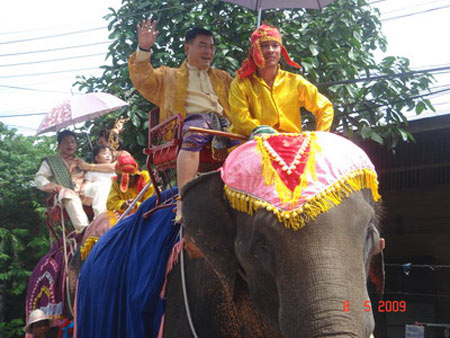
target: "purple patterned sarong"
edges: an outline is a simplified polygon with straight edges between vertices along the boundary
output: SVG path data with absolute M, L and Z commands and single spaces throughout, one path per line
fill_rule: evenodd
M 225 137 L 206 134 L 194 133 L 188 131 L 189 127 L 195 127 L 214 130 L 225 131 L 230 125 L 227 119 L 215 113 L 206 113 L 204 114 L 188 114 L 184 121 L 182 133 L 182 138 L 183 140 L 181 149 L 187 151 L 198 152 L 202 150 L 207 144 L 211 143 L 213 158 L 222 160 L 226 157 L 227 149 L 239 144 L 239 141 L 235 140 L 231 140 Z M 218 155 L 222 153 L 224 155 Z

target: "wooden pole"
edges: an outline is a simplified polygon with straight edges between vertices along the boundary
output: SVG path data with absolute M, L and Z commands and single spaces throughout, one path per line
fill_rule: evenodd
M 188 130 L 192 132 L 199 133 L 214 135 L 227 137 L 233 139 L 237 139 L 242 141 L 246 141 L 250 140 L 246 137 L 238 134 L 220 131 L 201 128 L 195 127 L 189 127 Z

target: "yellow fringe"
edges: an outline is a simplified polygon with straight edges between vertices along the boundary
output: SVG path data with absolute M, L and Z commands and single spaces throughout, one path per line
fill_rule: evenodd
M 110 227 L 114 227 L 112 226 L 116 225 L 118 219 L 116 213 L 112 211 L 108 210 L 107 212 L 107 216 L 110 224 Z
M 317 176 L 315 170 L 315 153 L 322 151 L 316 140 L 316 135 L 313 131 L 309 133 L 304 133 L 304 137 L 309 137 L 310 145 L 310 149 L 304 171 L 299 178 L 299 184 L 293 191 L 288 188 L 279 176 L 277 172 L 273 167 L 270 155 L 265 148 L 263 144 L 265 138 L 259 137 L 255 138 L 257 143 L 257 147 L 262 155 L 262 173 L 265 179 L 265 185 L 274 185 L 274 186 L 281 201 L 285 204 L 294 204 L 300 197 L 303 189 L 307 186 L 309 181 L 308 174 L 311 176 L 313 181 L 317 181 Z
M 99 237 L 95 236 L 90 236 L 82 246 L 81 245 L 80 252 L 81 258 L 82 260 L 86 260 L 92 248 L 96 243 L 98 241 Z M 110 224 L 110 227 L 113 227 L 117 222 L 117 217 L 115 213 L 111 211 L 107 210 L 107 217 Z
M 82 260 L 86 260 L 92 248 L 98 240 L 100 238 L 95 236 L 90 236 L 82 246 L 80 250 L 81 258 Z
M 277 216 L 279 222 L 284 224 L 285 227 L 295 230 L 301 229 L 309 222 L 315 219 L 318 215 L 327 211 L 333 207 L 339 205 L 345 198 L 349 197 L 352 193 L 366 188 L 371 190 L 374 201 L 378 201 L 381 197 L 378 193 L 378 182 L 376 173 L 369 169 L 361 169 L 352 172 L 343 177 L 328 188 L 312 197 L 296 210 L 284 211 L 264 201 L 258 199 L 245 193 L 235 191 L 231 188 L 225 185 L 225 193 L 233 209 L 252 215 L 258 209 L 264 208 Z

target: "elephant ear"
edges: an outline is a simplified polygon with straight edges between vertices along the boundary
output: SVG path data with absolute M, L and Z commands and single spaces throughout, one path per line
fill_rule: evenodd
M 372 256 L 369 268 L 369 283 L 371 283 L 374 290 L 377 295 L 380 299 L 383 297 L 385 282 L 385 276 L 384 261 L 383 250 L 377 254 Z
M 204 174 L 189 182 L 181 191 L 183 222 L 187 235 L 192 239 L 194 243 L 201 251 L 226 288 L 233 294 L 238 263 L 234 251 L 234 242 L 236 234 L 236 230 L 229 205 L 224 196 L 224 184 L 220 177 L 220 172 L 213 172 Z

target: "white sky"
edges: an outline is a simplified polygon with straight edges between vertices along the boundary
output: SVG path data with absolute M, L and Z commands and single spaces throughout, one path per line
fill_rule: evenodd
M 450 66 L 450 45 L 449 41 L 450 25 L 450 0 L 385 0 L 376 3 L 382 14 L 383 31 L 388 41 L 387 55 L 404 56 L 409 58 L 411 69 L 426 69 Z M 450 113 L 450 91 L 429 97 L 436 108 L 436 113 L 429 111 L 424 112 L 420 115 L 414 117 L 415 113 L 411 112 L 406 115 L 412 118 L 434 116 L 438 114 Z M 436 83 L 432 83 L 433 91 L 442 90 L 445 86 L 450 87 L 450 69 L 445 74 L 435 75 Z M 413 13 L 419 14 L 406 16 Z
M 108 43 L 78 48 L 65 48 L 69 47 L 108 41 L 107 21 L 102 18 L 109 12 L 107 7 L 120 8 L 121 0 L 79 0 L 75 1 L 61 0 L 35 0 L 7 1 L 0 1 L 0 116 L 46 112 L 69 97 L 75 89 L 71 86 L 76 80 L 76 75 L 99 76 L 103 73 L 98 67 L 105 64 Z M 35 134 L 43 115 L 8 118 L 0 118 L 3 123 L 16 127 L 24 134 Z M 6 42 L 93 29 L 101 27 L 105 28 L 82 33 L 58 37 L 13 43 Z M 13 64 L 72 57 L 85 56 L 82 58 L 14 66 L 4 66 Z M 49 49 L 64 48 L 63 50 L 10 56 L 2 56 L 6 54 L 12 54 Z M 82 69 L 88 70 L 41 75 L 13 77 L 18 75 L 43 73 Z M 34 91 L 6 88 L 1 86 L 12 86 L 42 90 Z M 93 56 L 87 56 L 92 54 L 102 54 Z
M 1 117 L 7 115 L 39 113 L 46 112 L 70 96 L 76 75 L 91 75 L 100 76 L 102 72 L 98 67 L 104 64 L 108 43 L 88 47 L 72 48 L 66 47 L 108 41 L 106 28 L 107 23 L 102 17 L 108 13 L 107 7 L 120 8 L 121 0 L 42 0 L 0 1 L 0 121 L 12 127 L 18 128 L 21 133 L 33 135 L 43 116 Z M 407 56 L 410 60 L 412 69 L 432 68 L 434 66 L 450 66 L 450 45 L 448 35 L 450 31 L 450 0 L 370 0 L 382 11 L 383 31 L 389 41 L 387 55 Z M 439 113 L 450 113 L 450 92 L 431 99 Z M 59 37 L 12 43 L 8 42 L 19 40 L 98 28 L 105 27 L 102 29 Z M 450 74 L 435 76 L 438 81 L 432 87 L 450 85 Z M 11 64 L 35 62 L 76 56 L 86 56 L 74 59 L 14 66 Z M 45 50 L 53 48 L 64 48 L 63 50 L 10 56 L 3 55 Z M 16 75 L 32 74 L 84 69 L 88 70 L 43 75 L 21 76 Z M 12 86 L 40 90 L 36 91 L 7 88 L 3 86 Z M 421 13 L 401 18 L 398 17 L 417 12 Z M 94 56 L 87 56 L 92 54 L 102 54 Z M 392 20 L 383 19 L 397 17 Z M 381 53 L 376 57 L 381 59 Z M 428 10 L 441 7 L 436 10 Z

